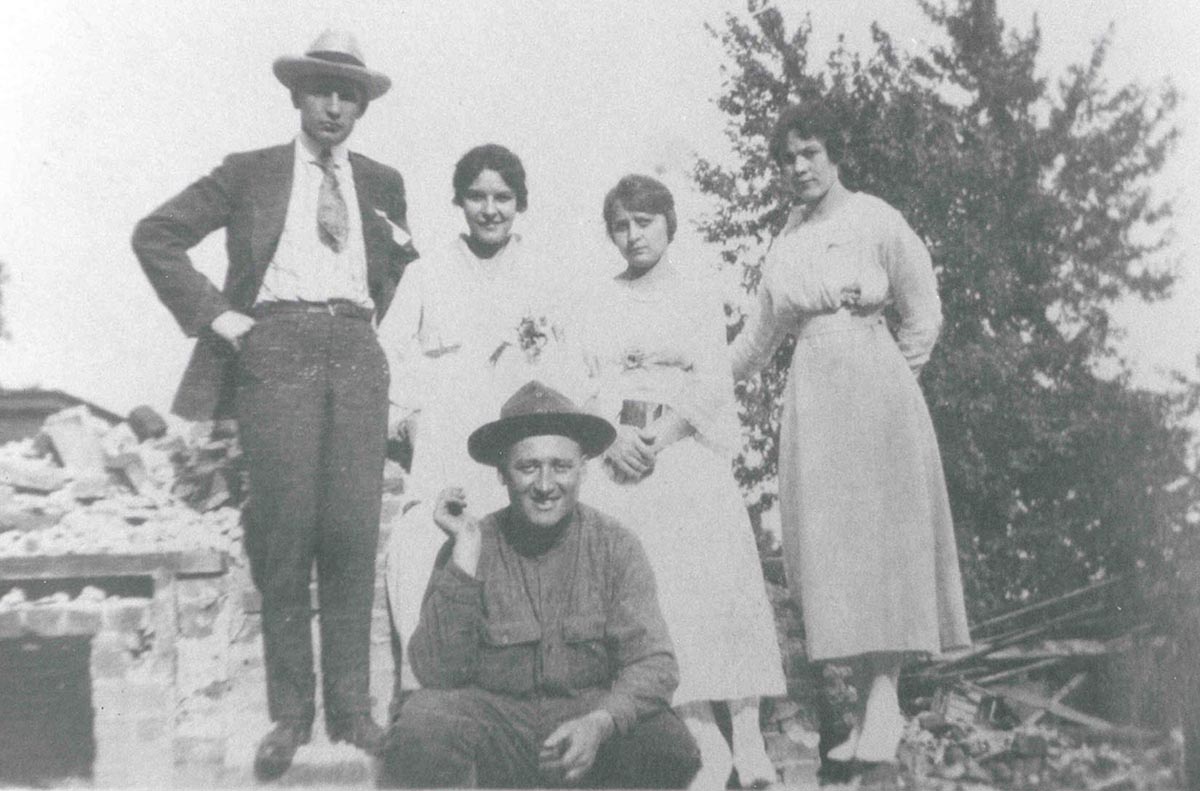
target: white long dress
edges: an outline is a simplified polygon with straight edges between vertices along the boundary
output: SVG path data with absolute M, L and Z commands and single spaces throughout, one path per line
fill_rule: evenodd
M 732 459 L 739 440 L 722 304 L 714 289 L 683 275 L 666 259 L 634 282 L 616 278 L 598 286 L 583 300 L 577 332 L 571 333 L 588 362 L 594 410 L 616 424 L 626 399 L 663 404 L 681 414 L 696 431 L 658 454 L 653 474 L 634 484 L 617 484 L 606 466 L 594 465 L 582 499 L 619 519 L 641 539 L 655 573 L 659 598 L 680 666 L 680 682 L 673 703 L 786 694 L 776 633 L 750 522 L 732 472 Z
M 535 378 L 570 395 L 578 389 L 578 376 L 571 379 L 561 338 L 561 319 L 554 314 L 555 305 L 564 304 L 567 275 L 547 256 L 536 253 L 516 234 L 496 256 L 485 261 L 474 256 L 463 237 L 408 266 L 378 333 L 390 364 L 393 419 L 415 413 L 417 426 L 412 465 L 405 492 L 416 502 L 391 524 L 386 565 L 386 581 L 393 622 L 405 646 L 418 620 L 421 601 L 437 552 L 446 538 L 431 521 L 435 496 L 448 485 L 466 489 L 469 510 L 481 516 L 504 505 L 508 500 L 494 469 L 472 461 L 467 452 L 467 436 L 480 425 L 497 419 L 502 404 L 524 383 Z M 517 328 L 524 322 L 543 333 L 537 352 L 523 350 Z
M 787 333 L 797 336 L 783 402 L 779 447 L 779 489 L 783 547 L 789 586 L 801 599 L 809 657 L 815 660 L 891 651 L 937 652 L 970 643 L 952 520 L 934 427 L 915 374 L 928 359 L 941 327 L 941 307 L 930 257 L 922 242 L 896 210 L 876 197 L 853 192 L 845 203 L 820 221 L 806 221 L 798 213 L 776 239 L 764 263 L 757 306 L 732 348 L 735 372 L 744 377 L 763 367 Z M 897 338 L 891 335 L 881 313 L 893 301 L 901 320 Z M 845 288 L 859 288 L 861 310 L 852 312 L 841 305 Z

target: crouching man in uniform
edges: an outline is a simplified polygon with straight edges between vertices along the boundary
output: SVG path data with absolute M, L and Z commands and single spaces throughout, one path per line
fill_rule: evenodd
M 433 520 L 450 537 L 435 566 L 408 654 L 422 689 L 408 694 L 387 737 L 380 783 L 387 787 L 525 787 L 578 785 L 594 787 L 684 788 L 699 769 L 699 754 L 690 735 L 668 704 L 678 681 L 677 662 L 658 606 L 652 573 L 638 540 L 612 519 L 578 501 L 586 458 L 601 454 L 616 434 L 607 420 L 580 412 L 566 397 L 537 382 L 529 382 L 502 407 L 501 418 L 474 431 L 467 446 L 473 459 L 496 468 L 509 496 L 510 505 L 479 520 L 469 514 L 463 490 L 447 488 L 439 498 Z

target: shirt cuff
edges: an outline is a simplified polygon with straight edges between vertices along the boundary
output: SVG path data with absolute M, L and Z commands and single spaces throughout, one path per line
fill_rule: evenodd
M 633 699 L 627 694 L 610 692 L 602 699 L 598 708 L 608 712 L 612 716 L 615 726 L 617 735 L 624 735 L 635 723 L 637 719 L 637 713 Z
M 482 582 L 474 577 L 468 574 L 450 559 L 443 567 L 434 571 L 433 588 L 437 593 L 456 603 L 465 604 L 481 604 L 482 590 Z

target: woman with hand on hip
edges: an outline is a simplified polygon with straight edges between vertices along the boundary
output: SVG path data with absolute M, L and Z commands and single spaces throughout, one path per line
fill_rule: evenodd
M 756 306 L 733 346 L 735 378 L 747 378 L 767 363 L 786 334 L 797 337 L 783 402 L 779 444 L 779 493 L 784 555 L 789 586 L 802 603 L 809 659 L 857 659 L 872 679 L 860 723 L 846 742 L 829 751 L 829 759 L 870 763 L 894 761 L 904 725 L 897 694 L 897 680 L 904 653 L 935 653 L 969 643 L 955 538 L 936 437 L 917 378 L 937 339 L 942 313 L 929 252 L 898 211 L 877 197 L 850 191 L 841 183 L 842 131 L 828 110 L 817 103 L 787 109 L 774 130 L 769 147 L 795 205 L 765 259 Z M 882 310 L 893 303 L 900 321 L 896 337 L 889 332 Z
M 619 425 L 618 437 L 603 459 L 604 471 L 595 470 L 587 498 L 639 535 L 654 570 L 662 611 L 676 649 L 681 678 L 673 703 L 700 746 L 703 765 L 692 788 L 724 788 L 734 766 L 743 787 L 763 787 L 777 779 L 759 728 L 759 697 L 786 695 L 781 659 L 751 525 L 730 465 L 740 437 L 734 404 L 723 303 L 717 294 L 667 254 L 677 226 L 673 198 L 666 186 L 647 176 L 631 175 L 621 179 L 605 198 L 603 215 L 609 237 L 625 260 L 624 271 L 589 294 L 577 314 L 579 324 L 571 342 L 583 347 L 591 383 L 591 409 Z M 732 717 L 732 751 L 714 721 L 712 701 L 728 701 Z

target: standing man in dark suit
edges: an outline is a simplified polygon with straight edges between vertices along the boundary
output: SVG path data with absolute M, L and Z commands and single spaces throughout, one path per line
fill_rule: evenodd
M 246 548 L 255 585 L 261 590 L 269 711 L 274 727 L 259 745 L 254 768 L 259 779 L 270 780 L 286 772 L 299 745 L 308 741 L 316 709 L 309 586 L 315 559 L 319 590 L 322 684 L 327 736 L 374 752 L 383 733 L 371 717 L 368 683 L 369 632 L 386 435 L 388 370 L 374 332 L 407 263 L 417 257 L 407 232 L 404 185 L 399 172 L 346 149 L 346 141 L 369 103 L 389 90 L 390 78 L 367 67 L 353 36 L 327 30 L 302 57 L 283 57 L 274 62 L 274 73 L 290 91 L 302 128 L 293 143 L 234 155 L 139 222 L 132 246 L 154 289 L 187 334 L 199 338 L 172 410 L 193 421 L 235 416 L 249 468 L 251 494 L 243 515 Z M 221 291 L 192 265 L 187 251 L 216 229 L 225 228 L 229 266 Z

